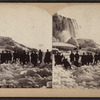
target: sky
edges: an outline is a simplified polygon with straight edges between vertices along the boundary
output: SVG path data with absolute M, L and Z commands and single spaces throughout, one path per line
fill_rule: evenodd
M 23 4 L 0 4 L 0 36 L 9 37 L 10 37 L 14 40 L 19 43 L 24 44 L 24 45 L 32 48 L 41 49 L 44 51 L 48 50 L 47 49 L 51 50 L 52 48 L 52 18 L 50 14 L 44 10 L 33 6 L 31 5 L 28 6 Z
M 66 17 L 71 18 L 76 20 L 79 27 L 79 33 L 77 34 L 77 38 L 81 38 L 92 39 L 99 44 L 100 44 L 100 5 L 92 5 L 94 4 L 89 5 L 85 4 L 87 5 L 76 5 L 68 7 L 66 7 L 62 9 L 57 12 L 58 14 Z

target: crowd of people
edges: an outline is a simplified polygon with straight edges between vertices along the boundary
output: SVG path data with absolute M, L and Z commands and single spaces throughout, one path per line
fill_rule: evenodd
M 38 62 L 41 63 L 44 61 L 44 63 L 48 63 L 47 64 L 51 63 L 51 54 L 47 48 L 47 50 L 44 57 L 43 58 L 43 53 L 40 49 L 38 52 L 32 51 L 34 52 L 27 52 L 24 50 L 19 52 L 16 50 L 15 49 L 14 53 L 13 53 L 9 51 L 2 51 L 2 53 L 0 55 L 0 61 L 1 65 L 3 63 L 15 63 L 19 61 L 21 65 L 22 63 L 23 65 L 26 64 L 31 63 L 35 66 L 37 66 Z
M 91 53 L 83 53 L 81 56 L 78 52 L 77 50 L 75 54 L 72 52 L 71 53 L 69 56 L 70 60 L 69 62 L 68 59 L 64 57 L 64 55 L 60 53 L 59 52 L 55 53 L 54 58 L 55 56 L 55 66 L 61 64 L 63 64 L 66 69 L 69 68 L 71 69 L 71 65 L 76 65 L 74 66 L 79 67 L 83 65 L 96 65 L 100 60 L 100 53 L 97 53 L 97 51 L 94 55 Z

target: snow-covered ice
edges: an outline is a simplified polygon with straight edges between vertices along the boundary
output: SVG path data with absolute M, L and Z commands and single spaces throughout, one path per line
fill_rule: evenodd
M 67 70 L 62 67 L 64 66 L 59 65 L 53 66 L 53 88 L 73 88 L 88 89 L 99 89 L 100 87 L 100 64 L 96 65 L 92 66 L 93 65 L 87 66 L 85 65 L 80 67 L 76 67 L 73 65 L 72 64 L 72 68 L 71 70 Z
M 18 63 L 14 64 L 16 63 L 10 64 L 10 63 L 8 64 L 0 64 L 0 87 L 3 88 L 10 87 L 12 86 L 16 88 L 20 87 L 29 88 L 27 87 L 32 88 L 32 87 L 35 88 L 49 87 L 49 84 L 52 80 L 52 70 L 51 72 L 52 68 L 51 64 L 47 65 L 39 65 L 36 67 L 31 66 L 33 65 L 24 65 L 24 66 Z M 50 86 L 51 88 L 51 83 Z

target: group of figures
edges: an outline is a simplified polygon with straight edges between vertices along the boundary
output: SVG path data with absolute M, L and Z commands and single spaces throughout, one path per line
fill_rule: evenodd
M 54 55 L 55 57 L 55 65 L 59 64 L 63 64 L 66 69 L 69 68 L 71 69 L 71 64 L 77 66 L 75 67 L 79 67 L 83 65 L 96 65 L 99 61 L 100 63 L 100 53 L 97 53 L 97 51 L 94 55 L 91 53 L 85 53 L 87 54 L 83 53 L 83 55 L 79 55 L 78 51 L 76 51 L 75 55 L 72 51 L 70 55 L 69 54 L 70 62 L 69 62 L 67 58 L 64 57 L 64 55 L 58 52 Z
M 44 61 L 44 63 L 49 63 L 47 64 L 51 63 L 51 54 L 48 49 L 47 52 L 46 52 L 44 57 L 43 58 L 43 53 L 40 49 L 38 53 L 34 51 L 32 52 L 27 52 L 24 50 L 20 52 L 19 52 L 15 50 L 14 53 L 13 53 L 9 51 L 4 51 L 6 52 L 2 51 L 2 53 L 0 55 L 0 60 L 1 64 L 4 63 L 10 63 L 8 62 L 13 63 L 15 63 L 19 61 L 21 65 L 22 63 L 23 65 L 26 64 L 31 63 L 35 66 L 37 66 L 38 62 L 41 63 Z

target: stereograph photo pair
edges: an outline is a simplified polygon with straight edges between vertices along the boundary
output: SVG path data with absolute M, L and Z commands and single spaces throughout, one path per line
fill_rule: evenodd
M 56 4 L 33 4 L 35 3 L 27 4 L 13 4 L 1 3 L 0 6 L 0 86 L 1 90 L 6 88 L 13 89 L 11 88 L 18 89 L 29 89 L 29 88 L 34 90 L 37 89 L 41 90 L 44 89 L 45 91 L 51 89 L 57 89 L 60 91 L 59 89 L 74 90 L 80 89 L 84 91 L 85 89 L 90 90 L 100 90 L 100 13 L 99 8 L 100 10 L 100 4 L 70 4 L 65 3 L 61 4 L 54 3 Z M 64 95 L 65 96 L 68 94 Z

